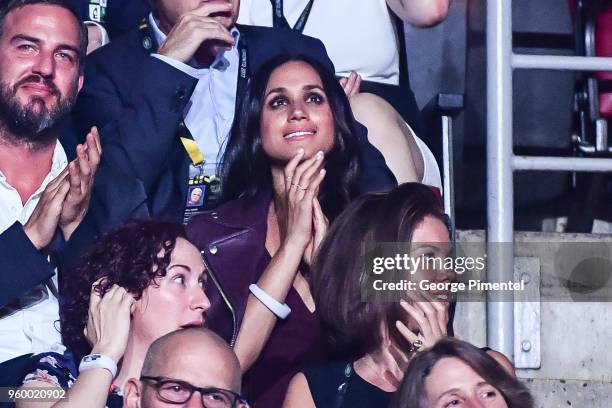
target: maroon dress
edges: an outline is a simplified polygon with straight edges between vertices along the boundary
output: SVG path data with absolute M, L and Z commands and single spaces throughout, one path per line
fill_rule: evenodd
M 191 219 L 187 227 L 188 237 L 204 254 L 224 293 L 220 293 L 215 285 L 207 285 L 207 292 L 212 304 L 207 314 L 207 326 L 230 342 L 236 337 L 237 330 L 241 326 L 249 294 L 248 286 L 258 281 L 271 259 L 265 247 L 268 208 L 272 197 L 271 192 L 261 192 L 253 197 L 240 198 L 226 203 L 214 211 L 206 212 Z M 292 286 L 285 301 L 292 311 L 286 319 L 278 321 L 259 357 L 243 377 L 243 393 L 254 408 L 281 408 L 289 382 L 293 376 L 302 369 L 323 362 L 319 322 L 315 314 L 310 312 L 296 290 Z M 234 309 L 233 314 L 228 306 L 228 301 Z
M 284 320 L 279 319 L 259 357 L 243 378 L 243 391 L 254 408 L 281 407 L 290 381 L 293 376 L 304 368 L 314 365 L 322 361 L 319 321 L 315 314 L 309 311 L 296 290 L 292 287 L 288 293 L 285 303 L 291 308 L 291 314 Z

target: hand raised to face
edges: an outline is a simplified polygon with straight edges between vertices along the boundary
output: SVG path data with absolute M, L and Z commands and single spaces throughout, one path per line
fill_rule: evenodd
M 405 339 L 413 345 L 413 351 L 417 352 L 425 348 L 433 346 L 438 340 L 447 335 L 447 326 L 449 318 L 448 310 L 450 306 L 448 302 L 436 300 L 424 292 L 415 292 L 410 295 L 413 297 L 412 301 L 401 301 L 400 304 L 407 314 L 407 318 L 403 321 L 397 321 L 396 326 Z M 418 328 L 416 332 L 410 329 L 409 318 L 415 321 Z
M 286 214 L 286 232 L 285 241 L 292 244 L 303 253 L 313 236 L 313 221 L 316 211 L 315 202 L 321 183 L 325 176 L 325 171 L 322 167 L 323 163 L 323 152 L 319 152 L 307 160 L 303 160 L 304 150 L 300 149 L 294 157 L 287 165 L 284 170 L 284 191 L 282 192 Z M 315 228 L 321 229 L 324 222 L 322 219 Z M 322 212 L 318 217 L 323 216 Z
M 196 53 L 203 44 L 214 45 L 212 44 L 221 45 L 227 48 L 234 44 L 234 39 L 223 21 L 213 16 L 221 13 L 231 13 L 234 7 L 232 3 L 220 3 L 216 2 L 212 3 L 207 2 L 195 9 L 181 15 L 168 34 L 167 39 L 159 46 L 158 53 L 184 63 L 188 62 Z
M 87 325 L 84 330 L 84 334 L 93 347 L 92 354 L 102 354 L 111 357 L 117 364 L 122 357 L 127 345 L 130 328 L 130 314 L 132 306 L 134 303 L 134 297 L 123 288 L 117 285 L 113 285 L 103 296 L 99 295 L 95 288 L 100 284 L 99 280 L 92 285 L 88 316 L 88 320 Z

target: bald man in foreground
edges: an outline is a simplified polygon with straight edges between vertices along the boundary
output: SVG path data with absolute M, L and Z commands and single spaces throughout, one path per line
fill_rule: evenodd
M 208 329 L 198 328 L 189 328 L 170 333 L 153 342 L 146 356 L 140 378 L 129 380 L 124 391 L 124 408 L 184 407 L 227 408 L 248 408 L 246 401 L 239 395 L 241 387 L 241 372 L 238 359 L 225 341 Z

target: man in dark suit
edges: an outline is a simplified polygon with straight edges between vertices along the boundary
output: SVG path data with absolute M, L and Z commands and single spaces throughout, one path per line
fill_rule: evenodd
M 202 2 L 198 0 L 155 0 L 153 14 L 138 28 L 91 54 L 86 63 L 86 81 L 73 115 L 81 131 L 94 124 L 103 128 L 102 139 L 105 153 L 94 192 L 101 200 L 112 204 L 99 221 L 104 229 L 133 216 L 155 216 L 181 221 L 189 187 L 188 180 L 198 176 L 214 176 L 230 131 L 237 103 L 244 91 L 248 76 L 267 60 L 282 53 L 306 54 L 334 68 L 320 41 L 288 30 L 235 25 L 240 0 Z M 366 184 L 379 184 L 364 189 L 383 188 L 395 183 L 385 164 L 381 154 L 370 145 L 362 134 L 364 155 L 369 177 Z M 194 141 L 202 155 L 190 155 L 181 139 Z M 120 196 L 113 188 L 132 182 L 128 197 Z M 105 168 L 122 175 L 103 183 Z M 210 198 L 210 187 L 205 185 L 205 195 Z

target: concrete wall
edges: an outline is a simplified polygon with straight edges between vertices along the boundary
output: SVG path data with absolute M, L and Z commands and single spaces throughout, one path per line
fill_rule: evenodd
M 540 340 L 541 346 L 541 366 L 537 369 L 517 369 L 518 377 L 528 380 L 528 384 L 538 401 L 538 407 L 571 407 L 607 408 L 612 407 L 612 314 L 612 302 L 588 302 L 578 301 L 575 293 L 566 286 L 569 281 L 583 280 L 587 286 L 590 279 L 606 285 L 600 291 L 610 290 L 610 269 L 601 272 L 607 276 L 600 280 L 601 274 L 589 276 L 589 271 L 577 269 L 575 265 L 583 265 L 583 259 L 593 259 L 595 248 L 603 248 L 612 256 L 612 236 L 577 234 L 528 233 L 520 232 L 515 235 L 515 253 L 522 257 L 538 257 L 541 277 L 540 288 L 543 298 L 539 305 L 541 314 Z M 458 337 L 480 346 L 486 345 L 486 309 L 484 303 L 459 302 L 454 326 Z M 484 231 L 462 231 L 458 234 L 460 243 L 481 243 L 480 252 L 484 252 Z M 563 254 L 568 243 L 577 243 L 571 253 Z M 560 299 L 567 294 L 567 301 L 549 301 L 549 299 Z

